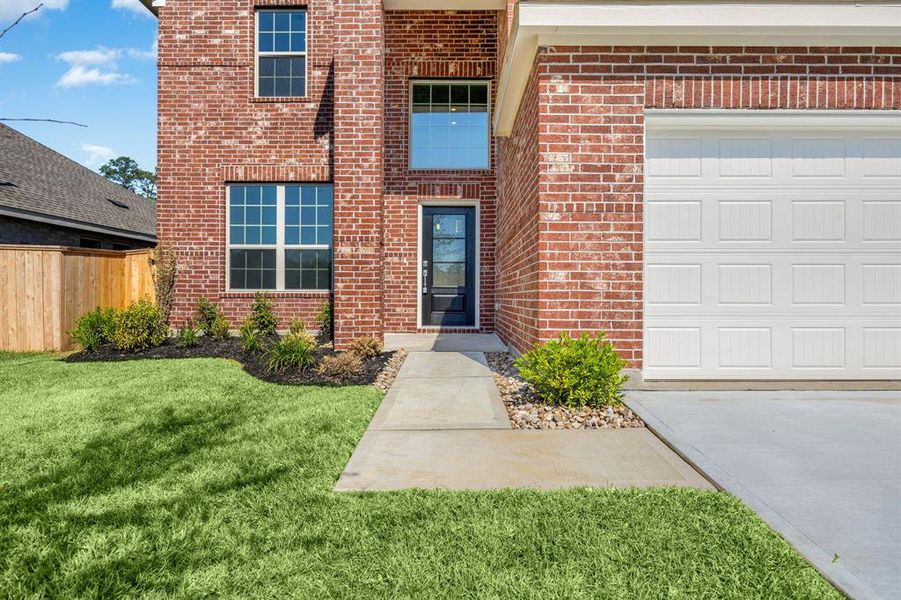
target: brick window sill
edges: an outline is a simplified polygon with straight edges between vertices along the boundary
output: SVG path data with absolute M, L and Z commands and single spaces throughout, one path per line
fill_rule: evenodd
M 329 290 L 286 291 L 279 291 L 263 290 L 267 297 L 274 299 L 284 298 L 289 299 L 307 298 L 320 299 L 327 298 L 333 293 Z M 219 297 L 223 299 L 238 298 L 253 298 L 257 291 L 230 291 L 220 293 Z
M 314 102 L 312 98 L 308 97 L 257 97 L 255 96 L 250 99 L 251 103 L 261 103 L 265 104 L 270 103 L 290 103 L 311 104 Z

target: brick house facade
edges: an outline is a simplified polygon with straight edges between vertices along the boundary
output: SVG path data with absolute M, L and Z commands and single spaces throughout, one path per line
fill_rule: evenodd
M 878 175 L 873 194 L 889 194 L 878 209 L 894 220 L 893 171 L 900 162 L 901 48 L 887 45 L 901 25 L 877 6 L 828 2 L 784 17 L 764 6 L 745 19 L 742 7 L 699 2 L 692 33 L 677 29 L 685 3 L 673 3 L 673 25 L 648 16 L 648 31 L 625 25 L 643 14 L 631 3 L 498 1 L 413 3 L 397 0 L 271 0 L 262 4 L 249 0 L 159 0 L 159 237 L 178 248 L 182 268 L 173 315 L 176 323 L 188 319 L 200 295 L 217 301 L 235 327 L 246 313 L 253 291 L 231 289 L 228 272 L 227 186 L 246 183 L 333 185 L 332 289 L 270 292 L 282 320 L 309 319 L 322 303 L 333 297 L 338 346 L 360 335 L 439 330 L 493 332 L 518 351 L 564 332 L 603 330 L 635 368 L 646 366 L 649 334 L 648 252 L 656 252 L 648 233 L 648 189 L 671 189 L 666 165 L 703 164 L 725 173 L 731 159 L 747 166 L 766 160 L 776 174 L 783 164 L 781 153 L 687 157 L 678 154 L 695 142 L 727 148 L 773 147 L 791 130 L 840 142 L 843 161 L 856 161 L 855 143 L 879 150 L 861 169 Z M 487 84 L 492 123 L 486 168 L 413 168 L 412 90 L 416 82 Z M 471 207 L 477 211 L 475 271 L 477 306 L 466 322 L 435 327 L 426 322 L 424 268 L 423 223 L 429 207 Z M 256 13 L 293 7 L 307 12 L 306 93 L 301 97 L 259 97 Z M 880 378 L 893 363 L 901 328 L 890 315 L 863 326 L 864 337 L 876 330 L 892 358 L 876 365 L 866 378 Z M 722 120 L 698 126 L 697 135 L 666 123 L 659 134 L 648 125 L 681 116 Z M 759 121 L 771 137 L 748 143 L 754 130 L 730 115 L 756 119 L 786 116 L 777 124 Z M 739 330 L 777 333 L 782 324 L 720 327 L 721 341 Z M 815 149 L 788 162 L 801 170 L 806 161 L 832 160 Z M 723 239 L 712 245 L 698 238 L 699 262 L 717 254 Z M 891 233 L 871 258 L 882 265 L 896 241 Z M 806 15 L 816 9 L 816 24 L 804 30 L 790 27 Z M 728 192 L 741 198 L 757 189 L 751 179 Z M 837 378 L 861 374 L 844 363 L 829 372 Z M 693 302 L 670 301 L 672 319 L 692 320 L 677 307 Z M 777 378 L 806 378 L 805 373 L 772 368 Z M 722 178 L 697 192 L 721 189 L 737 180 Z M 835 119 L 816 126 L 806 112 Z M 659 335 L 692 327 L 661 325 Z M 700 367 L 687 375 L 710 377 L 710 369 Z M 743 263 L 760 258 L 751 244 Z M 846 214 L 864 201 L 848 197 Z M 843 123 L 854 116 L 870 119 L 860 125 Z M 658 147 L 677 153 L 658 160 Z M 786 330 L 796 335 L 805 328 L 788 323 Z M 786 194 L 808 194 L 816 183 Z M 651 295 L 678 293 L 653 287 Z M 815 205 L 796 205 L 797 215 Z

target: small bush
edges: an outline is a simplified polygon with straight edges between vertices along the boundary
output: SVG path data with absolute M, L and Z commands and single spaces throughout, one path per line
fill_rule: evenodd
M 364 336 L 353 340 L 348 347 L 349 351 L 365 359 L 374 358 L 383 352 L 383 344 L 378 338 L 371 336 Z
M 213 325 L 217 318 L 222 315 L 218 307 L 204 297 L 199 299 L 197 306 L 197 324 L 199 328 L 204 334 L 208 336 L 212 334 Z
M 197 346 L 199 342 L 199 334 L 197 330 L 190 321 L 179 330 L 176 336 L 175 343 L 176 347 L 183 348 L 188 348 Z
M 316 320 L 319 330 L 319 336 L 324 340 L 331 340 L 333 336 L 333 310 L 331 302 L 325 302 L 320 308 L 316 316 Z
M 101 345 L 111 342 L 115 331 L 117 316 L 117 311 L 112 308 L 99 308 L 84 314 L 76 321 L 75 328 L 69 333 L 82 348 L 89 352 L 96 351 Z
M 135 302 L 121 312 L 116 320 L 116 326 L 113 341 L 117 348 L 124 351 L 137 351 L 161 345 L 169 335 L 162 309 L 145 298 Z
M 156 303 L 160 306 L 167 324 L 169 319 L 174 298 L 174 292 L 177 275 L 177 259 L 175 250 L 172 246 L 161 244 L 151 250 L 148 257 L 155 294 Z
M 262 292 L 257 292 L 252 303 L 249 318 L 253 324 L 253 326 L 261 335 L 266 336 L 274 334 L 278 323 L 273 311 L 273 305 L 270 299 Z
M 241 347 L 243 352 L 250 354 L 261 352 L 263 348 L 263 338 L 260 333 L 256 330 L 248 316 L 239 330 Z
M 218 341 L 222 341 L 228 339 L 230 336 L 230 326 L 228 321 L 220 314 L 213 320 L 210 329 L 209 336 Z
M 294 335 L 305 334 L 307 330 L 304 322 L 300 320 L 296 319 L 291 322 L 289 329 L 289 334 Z
M 596 406 L 621 404 L 622 386 L 628 378 L 620 373 L 627 364 L 615 351 L 610 342 L 604 340 L 604 334 L 600 333 L 593 339 L 587 332 L 578 338 L 572 338 L 564 333 L 559 339 L 538 345 L 518 359 L 516 364 L 522 377 L 531 384 L 543 399 L 552 403 L 578 407 L 587 405 Z
M 340 382 L 348 380 L 360 374 L 364 368 L 360 356 L 352 352 L 342 352 L 337 354 L 323 357 L 317 366 L 317 373 L 326 379 L 336 382 Z
M 313 365 L 315 361 L 315 346 L 305 337 L 288 335 L 272 344 L 266 353 L 266 368 L 271 372 L 283 372 L 291 368 L 296 368 L 302 371 Z

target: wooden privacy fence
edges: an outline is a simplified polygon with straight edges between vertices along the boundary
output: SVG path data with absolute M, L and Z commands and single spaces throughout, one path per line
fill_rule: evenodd
M 74 346 L 68 333 L 79 316 L 99 306 L 121 308 L 142 297 L 153 298 L 153 286 L 148 258 L 151 250 L 111 251 L 51 246 L 0 245 L 0 349 L 18 351 L 68 350 Z

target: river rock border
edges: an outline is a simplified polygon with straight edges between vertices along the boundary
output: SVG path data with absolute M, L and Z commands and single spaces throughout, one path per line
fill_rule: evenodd
M 544 403 L 531 386 L 520 377 L 511 354 L 504 352 L 486 353 L 487 360 L 504 404 L 513 429 L 606 429 L 644 427 L 643 421 L 625 405 L 575 408 Z

